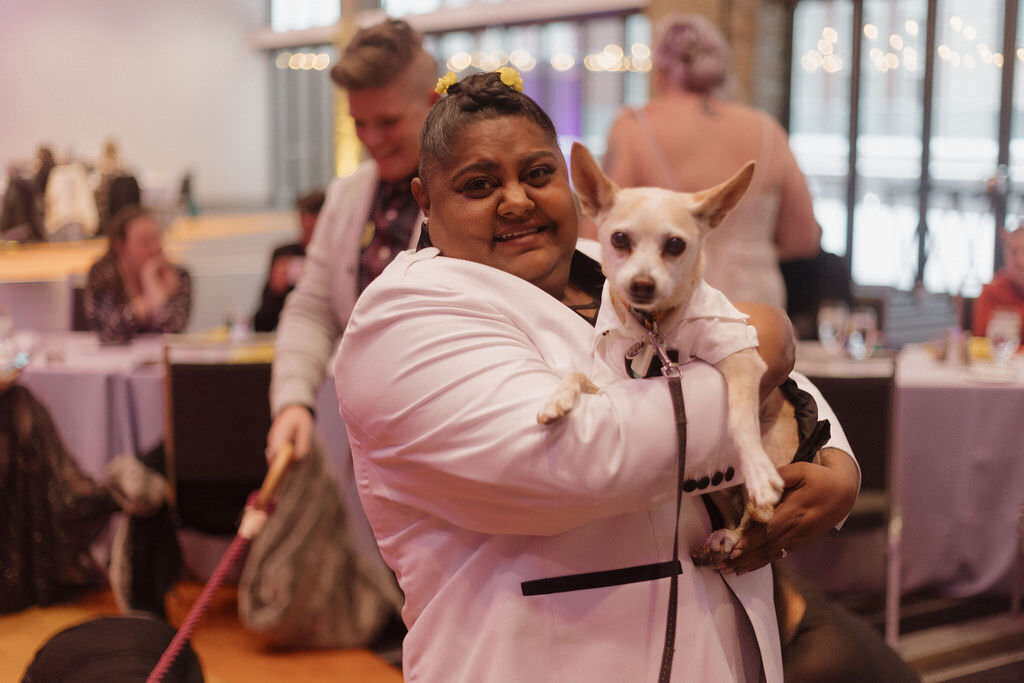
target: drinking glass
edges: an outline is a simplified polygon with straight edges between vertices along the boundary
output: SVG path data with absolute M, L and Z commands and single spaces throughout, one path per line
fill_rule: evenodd
M 851 312 L 848 321 L 848 332 L 846 346 L 849 355 L 856 360 L 864 360 L 872 355 L 878 338 L 877 316 L 873 307 L 858 307 Z
M 995 310 L 986 328 L 986 333 L 989 343 L 993 360 L 996 365 L 1003 368 L 1008 367 L 1009 362 L 1020 345 L 1021 327 L 1021 319 L 1018 313 L 1012 310 Z
M 817 317 L 818 336 L 823 349 L 831 355 L 839 355 L 846 344 L 846 336 L 849 311 L 845 303 L 833 301 L 825 301 L 820 305 Z

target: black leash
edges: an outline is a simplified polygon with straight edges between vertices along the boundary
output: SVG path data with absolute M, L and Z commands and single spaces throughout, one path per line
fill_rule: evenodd
M 679 524 L 685 467 L 685 457 L 687 438 L 687 423 L 679 365 L 669 360 L 659 339 L 653 331 L 649 331 L 651 341 L 662 360 L 662 374 L 667 377 L 674 410 L 677 433 L 678 448 L 677 467 L 677 489 L 672 564 L 682 567 L 679 561 Z M 673 574 L 670 578 L 668 609 L 666 619 L 665 640 L 658 683 L 670 683 L 675 647 L 678 594 L 678 574 Z
M 687 424 L 679 364 L 670 359 L 657 332 L 657 325 L 654 319 L 637 316 L 647 330 L 649 341 L 661 360 L 661 374 L 667 378 L 674 409 L 678 445 L 677 468 L 676 505 L 672 561 L 603 571 L 544 578 L 521 582 L 521 589 L 524 596 L 531 596 L 590 589 L 670 577 L 669 597 L 664 644 L 658 683 L 670 683 L 675 647 L 679 576 L 683 572 L 679 556 L 679 523 L 684 481 L 687 434 Z

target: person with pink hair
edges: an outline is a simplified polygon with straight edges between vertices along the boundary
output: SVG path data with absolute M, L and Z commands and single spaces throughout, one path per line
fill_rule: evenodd
M 705 247 L 707 281 L 733 300 L 760 302 L 785 308 L 786 292 L 778 261 L 815 257 L 819 252 L 820 236 L 807 183 L 791 152 L 785 130 L 767 113 L 725 98 L 732 81 L 729 65 L 729 47 L 720 32 L 704 16 L 673 13 L 656 22 L 653 77 L 656 94 L 645 108 L 623 110 L 612 126 L 603 163 L 605 171 L 620 187 L 655 186 L 689 193 L 715 185 L 732 176 L 749 159 L 758 161 L 754 178 L 743 200 L 710 235 Z

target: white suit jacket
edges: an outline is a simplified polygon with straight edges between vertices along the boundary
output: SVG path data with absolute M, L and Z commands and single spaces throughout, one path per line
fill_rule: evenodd
M 347 177 L 334 179 L 328 187 L 324 206 L 318 218 L 313 237 L 307 251 L 303 273 L 293 291 L 287 298 L 277 330 L 270 396 L 272 415 L 292 403 L 315 407 L 317 391 L 324 381 L 328 365 L 358 295 L 358 280 L 361 240 L 368 221 L 379 178 L 376 163 L 367 160 Z M 414 224 L 410 247 L 418 242 L 422 215 Z
M 407 680 L 436 682 L 549 681 L 656 681 L 663 644 L 669 580 L 662 579 L 543 595 L 523 595 L 524 581 L 661 562 L 671 559 L 675 510 L 677 444 L 671 398 L 664 379 L 610 381 L 595 395 L 584 395 L 568 418 L 549 427 L 536 424 L 535 414 L 566 371 L 587 370 L 595 329 L 553 297 L 516 276 L 472 262 L 442 257 L 434 248 L 401 254 L 359 298 L 343 339 L 335 372 L 342 415 L 348 427 L 360 497 L 383 554 L 405 591 L 403 672 Z M 685 495 L 679 530 L 682 568 L 673 681 L 743 681 L 737 646 L 755 640 L 767 681 L 783 680 L 769 568 L 725 580 L 713 570 L 693 567 L 687 551 L 712 529 L 699 498 Z M 686 477 L 699 480 L 734 467 L 717 449 L 725 421 L 725 384 L 713 366 L 693 361 L 683 371 L 689 423 Z

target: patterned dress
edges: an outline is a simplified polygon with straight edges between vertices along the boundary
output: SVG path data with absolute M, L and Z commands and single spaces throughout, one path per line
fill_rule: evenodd
M 182 331 L 187 324 L 191 308 L 191 280 L 188 271 L 176 265 L 180 285 L 178 289 L 147 321 L 138 319 L 129 299 L 113 253 L 108 253 L 93 265 L 88 274 L 85 296 L 86 317 L 91 329 L 99 333 L 101 341 L 124 342 L 139 334 L 150 333 L 172 333 Z

